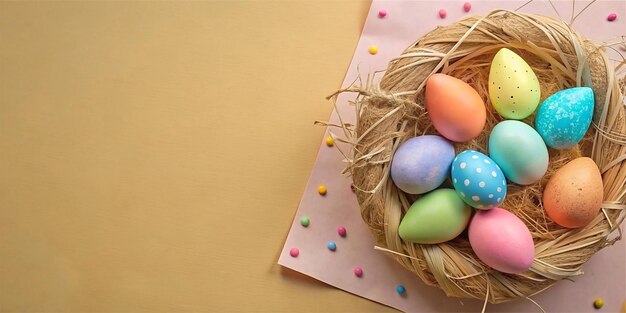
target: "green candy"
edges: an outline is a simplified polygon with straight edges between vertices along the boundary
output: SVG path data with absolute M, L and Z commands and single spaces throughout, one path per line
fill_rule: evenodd
M 453 189 L 438 189 L 425 195 L 412 204 L 402 220 L 399 227 L 399 234 L 402 239 L 408 241 L 421 244 L 433 244 L 448 241 L 458 236 L 466 227 L 469 221 L 471 213 L 471 208 L 467 205 L 462 200 Z
M 310 219 L 308 217 L 304 216 L 305 217 L 301 217 L 300 222 L 300 224 L 304 227 L 308 227 L 310 223 Z

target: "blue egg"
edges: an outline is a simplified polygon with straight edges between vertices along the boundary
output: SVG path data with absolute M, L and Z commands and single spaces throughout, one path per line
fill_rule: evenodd
M 557 149 L 565 149 L 570 148 L 578 143 L 583 137 L 587 131 L 591 123 L 594 109 L 594 94 L 592 89 L 587 87 L 576 87 L 562 90 L 548 97 L 540 106 L 536 115 L 535 123 L 535 127 L 547 146 Z
M 401 144 L 394 154 L 391 165 L 391 177 L 396 186 L 403 191 L 410 194 L 422 194 L 433 190 L 440 186 L 448 176 L 451 164 L 455 154 L 454 147 L 451 143 L 442 137 L 434 135 L 426 135 L 412 138 Z
M 507 190 L 507 185 L 505 176 L 499 166 L 489 157 L 479 152 L 472 150 L 465 150 L 456 156 L 452 164 L 451 174 L 453 185 L 457 193 L 466 204 L 478 209 L 491 209 L 500 205 L 504 200 Z

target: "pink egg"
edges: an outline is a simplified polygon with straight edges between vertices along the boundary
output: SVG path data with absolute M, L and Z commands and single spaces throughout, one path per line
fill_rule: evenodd
M 495 209 L 485 211 L 479 210 L 472 219 L 469 228 L 469 238 L 472 249 L 480 259 L 482 261 L 489 266 L 501 272 L 514 274 L 526 271 L 532 264 L 534 257 L 534 245 L 532 237 L 528 228 L 518 217 L 504 209 L 500 208 L 493 208 Z

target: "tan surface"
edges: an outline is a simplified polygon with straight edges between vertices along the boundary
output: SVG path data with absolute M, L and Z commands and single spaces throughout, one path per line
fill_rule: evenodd
M 381 311 L 389 309 L 280 269 L 275 262 L 316 155 L 323 129 L 312 125 L 313 120 L 327 118 L 333 106 L 322 98 L 339 86 L 356 45 L 369 2 L 341 2 L 71 3 L 0 3 L 0 311 Z

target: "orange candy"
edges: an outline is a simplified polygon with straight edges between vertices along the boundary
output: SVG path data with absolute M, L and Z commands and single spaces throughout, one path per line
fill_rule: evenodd
M 327 191 L 327 187 L 324 185 L 319 185 L 318 188 L 318 193 L 321 195 L 326 195 Z
M 468 84 L 454 77 L 438 73 L 432 75 L 427 81 L 426 85 L 425 98 L 426 109 L 435 128 L 440 134 L 450 140 L 457 142 L 466 142 L 478 136 L 482 131 L 486 122 L 486 110 L 485 105 L 482 99 L 475 89 Z

